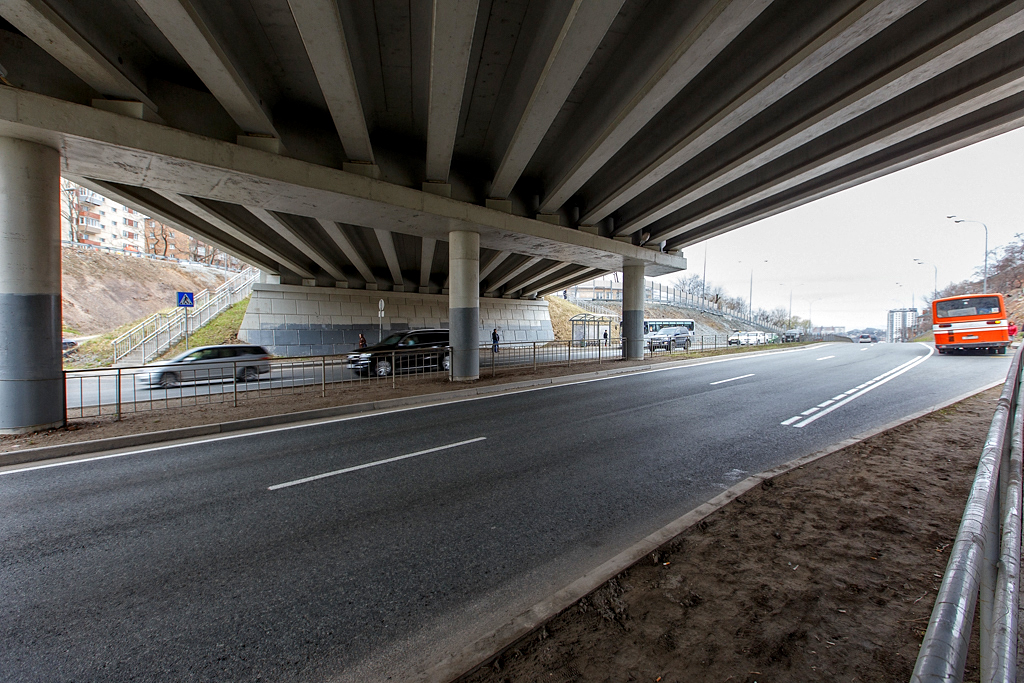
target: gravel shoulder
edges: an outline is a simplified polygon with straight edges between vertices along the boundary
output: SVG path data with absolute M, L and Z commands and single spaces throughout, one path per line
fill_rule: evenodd
M 601 681 L 703 682 L 908 681 L 911 674 L 999 394 L 998 387 L 848 447 L 758 485 L 686 531 L 460 681 L 468 682 Z M 978 670 L 969 664 L 966 681 L 978 680 Z M 969 661 L 977 662 L 976 641 Z

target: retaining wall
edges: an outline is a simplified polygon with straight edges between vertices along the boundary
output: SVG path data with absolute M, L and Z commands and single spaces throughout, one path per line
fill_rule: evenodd
M 362 332 L 370 344 L 378 342 L 378 301 L 385 300 L 384 334 L 412 329 L 448 327 L 448 297 L 443 295 L 339 289 L 272 284 L 255 284 L 238 336 L 244 342 L 266 346 L 274 355 L 291 357 L 342 354 L 354 349 Z M 481 343 L 489 343 L 491 329 L 498 328 L 502 342 L 551 341 L 554 337 L 546 301 L 480 298 Z

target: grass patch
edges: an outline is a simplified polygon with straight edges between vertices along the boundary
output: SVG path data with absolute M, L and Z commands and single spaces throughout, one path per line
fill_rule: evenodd
M 194 348 L 200 346 L 243 343 L 238 339 L 237 334 L 246 311 L 249 301 L 249 297 L 228 308 L 203 327 L 189 334 L 189 347 Z M 170 358 L 186 351 L 184 340 L 174 345 L 158 358 L 162 359 Z
M 145 319 L 141 319 L 123 325 L 112 331 L 96 336 L 81 343 L 64 358 L 64 368 L 70 370 L 109 367 L 113 366 L 113 354 L 112 341 L 137 325 Z M 173 308 L 164 310 L 169 313 Z

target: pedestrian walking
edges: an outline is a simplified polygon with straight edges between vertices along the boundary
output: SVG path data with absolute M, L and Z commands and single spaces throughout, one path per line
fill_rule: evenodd
M 606 329 L 603 333 L 604 346 L 608 346 L 609 334 L 607 330 Z
M 367 347 L 367 341 L 362 333 L 360 332 L 358 342 L 358 348 L 363 349 Z
M 491 336 L 492 346 L 492 353 L 498 353 L 499 347 L 499 335 L 496 328 L 492 332 Z

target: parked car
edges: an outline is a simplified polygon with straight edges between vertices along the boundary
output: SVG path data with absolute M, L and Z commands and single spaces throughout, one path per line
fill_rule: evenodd
M 741 340 L 747 333 L 739 330 L 734 330 L 734 333 L 729 336 L 727 340 L 727 345 L 739 345 L 742 343 Z
M 217 345 L 193 348 L 169 360 L 161 361 L 147 365 L 144 372 L 137 375 L 137 381 L 144 385 L 168 388 L 175 387 L 184 382 L 204 382 L 215 380 L 233 379 L 237 381 L 257 381 L 260 375 L 270 374 L 269 353 L 263 346 L 239 345 Z
M 666 327 L 655 332 L 651 332 L 645 335 L 645 344 L 652 351 L 661 348 L 671 351 L 677 348 L 682 348 L 687 351 L 691 344 L 691 340 L 692 334 L 687 327 Z
M 62 342 L 62 354 L 66 355 L 68 353 L 74 349 L 78 346 L 78 342 L 73 340 L 68 340 L 64 339 Z
M 738 344 L 743 345 L 761 345 L 766 343 L 766 337 L 764 332 L 758 331 L 750 331 L 746 332 L 742 332 L 738 334 Z
M 789 329 L 791 330 L 786 330 L 783 336 L 783 342 L 796 342 L 801 341 L 802 337 L 802 332 L 798 329 Z
M 400 372 L 450 370 L 449 331 L 441 329 L 426 329 L 394 333 L 377 344 L 350 352 L 347 357 L 347 367 L 361 375 L 389 376 L 394 372 Z

